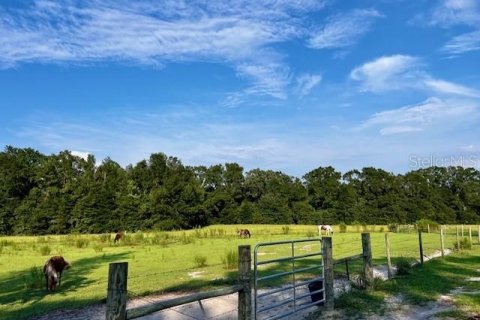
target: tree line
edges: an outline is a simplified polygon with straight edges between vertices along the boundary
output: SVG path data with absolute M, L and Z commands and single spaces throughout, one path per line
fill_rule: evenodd
M 151 154 L 149 158 L 124 168 L 108 157 L 98 166 L 93 155 L 85 159 L 64 151 L 49 156 L 32 149 L 7 146 L 0 154 L 0 234 L 61 234 L 73 232 L 88 233 L 110 232 L 119 230 L 182 229 L 218 224 L 357 224 L 412 223 L 421 219 L 428 219 L 441 223 L 480 223 L 480 172 L 474 168 L 452 167 L 429 167 L 401 174 L 395 174 L 371 167 L 341 173 L 330 166 L 317 168 L 307 173 L 301 178 L 290 176 L 278 171 L 255 169 L 246 172 L 237 162 L 207 166 L 185 166 L 177 157 L 169 157 L 162 153 Z

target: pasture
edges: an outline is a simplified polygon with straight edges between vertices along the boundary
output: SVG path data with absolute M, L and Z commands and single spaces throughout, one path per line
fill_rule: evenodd
M 107 285 L 108 263 L 124 261 L 129 263 L 128 289 L 131 296 L 160 292 L 177 291 L 195 291 L 236 282 L 236 253 L 238 245 L 249 244 L 253 247 L 259 242 L 278 241 L 288 239 L 318 238 L 318 226 L 310 225 L 217 225 L 199 229 L 184 231 L 138 233 L 130 233 L 118 244 L 113 244 L 114 234 L 92 235 L 0 237 L 0 318 L 11 318 L 20 319 L 42 314 L 58 309 L 76 308 L 104 300 L 106 296 Z M 361 253 L 362 249 L 359 232 L 366 231 L 371 232 L 373 258 L 376 264 L 385 264 L 385 243 L 384 236 L 387 226 L 350 227 L 342 234 L 336 225 L 333 240 L 333 254 L 336 259 Z M 45 261 L 52 255 L 61 255 L 72 264 L 72 268 L 64 273 L 62 284 L 55 293 L 50 294 L 46 292 L 43 276 L 41 270 Z M 415 232 L 391 234 L 391 247 L 392 257 L 418 258 L 418 238 Z M 425 255 L 432 254 L 440 249 L 439 233 L 426 233 L 422 235 Z M 252 234 L 252 238 L 239 238 L 235 232 L 241 228 L 248 228 Z M 445 247 L 453 247 L 455 240 L 455 234 L 449 233 L 445 240 Z M 270 258 L 282 254 L 281 249 L 267 253 Z M 301 249 L 308 251 L 320 249 L 307 247 Z M 343 272 L 342 266 L 338 266 L 338 274 Z

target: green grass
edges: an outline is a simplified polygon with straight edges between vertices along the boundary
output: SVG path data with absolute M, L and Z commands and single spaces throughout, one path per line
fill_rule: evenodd
M 476 294 L 454 294 L 455 303 L 457 310 L 442 313 L 442 316 L 448 316 L 458 319 L 466 319 L 473 314 L 480 314 L 480 282 L 468 281 L 468 277 L 480 277 L 480 248 L 477 244 L 472 251 L 456 253 L 441 259 L 436 259 L 424 264 L 415 266 L 409 275 L 400 276 L 388 281 L 375 281 L 375 290 L 356 290 L 352 293 L 341 297 L 335 301 L 336 309 L 341 309 L 346 315 L 359 317 L 363 314 L 369 314 L 384 315 L 386 305 L 384 299 L 389 296 L 402 295 L 408 304 L 419 305 L 438 300 L 440 296 L 450 293 L 455 289 L 461 288 L 466 292 L 472 292 Z
M 200 229 L 184 231 L 142 233 L 128 234 L 125 240 L 117 245 L 113 245 L 113 235 L 79 235 L 28 237 L 0 237 L 0 319 L 7 318 L 21 319 L 59 309 L 80 307 L 104 300 L 106 296 L 108 267 L 109 263 L 124 261 L 129 262 L 128 290 L 137 295 L 145 295 L 156 292 L 205 289 L 236 282 L 236 269 L 225 269 L 225 262 L 235 257 L 227 257 L 227 252 L 236 251 L 239 245 L 250 244 L 253 248 L 257 243 L 290 239 L 318 238 L 318 226 L 296 225 L 285 226 L 277 225 L 217 225 Z M 62 279 L 62 284 L 55 293 L 49 294 L 45 290 L 43 281 L 33 272 L 34 268 L 41 268 L 49 256 L 43 256 L 40 249 L 47 245 L 51 250 L 50 256 L 60 254 L 72 264 L 72 268 L 65 272 Z M 362 253 L 360 234 L 355 232 L 355 227 L 349 226 L 346 233 L 338 233 L 339 229 L 336 225 L 333 243 L 334 259 Z M 418 238 L 415 233 L 391 234 L 392 257 L 404 256 L 418 259 Z M 387 230 L 387 226 L 367 226 L 368 230 L 378 231 L 371 234 L 374 263 L 385 263 L 384 233 L 379 230 Z M 259 256 L 260 260 L 290 255 L 291 246 L 281 246 L 274 248 L 262 248 Z M 424 246 L 427 252 L 439 250 L 439 234 L 424 234 Z M 304 254 L 319 251 L 321 246 L 297 244 L 294 251 Z M 241 228 L 248 228 L 252 234 L 252 239 L 239 239 L 235 232 Z M 260 271 L 266 273 L 289 268 L 287 264 L 281 264 Z M 455 241 L 455 236 L 449 234 L 445 246 L 452 247 Z M 351 272 L 359 272 L 360 260 L 351 265 Z M 297 266 L 307 265 L 314 262 L 310 259 L 306 259 Z M 201 272 L 200 277 L 193 278 L 190 273 L 195 272 Z M 205 264 L 194 257 L 207 257 Z M 337 266 L 337 272 L 343 272 L 342 266 Z

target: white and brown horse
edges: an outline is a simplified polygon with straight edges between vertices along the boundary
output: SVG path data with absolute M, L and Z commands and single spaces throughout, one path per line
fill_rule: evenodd
M 333 236 L 333 230 L 332 226 L 328 225 L 318 225 L 318 231 L 320 236 L 324 235 L 323 234 L 323 231 L 325 231 L 325 234 L 328 235 L 332 234 Z
M 251 234 L 249 230 L 247 229 L 239 229 L 237 233 L 239 237 L 243 237 L 246 238 L 246 237 L 250 238 L 251 236 Z

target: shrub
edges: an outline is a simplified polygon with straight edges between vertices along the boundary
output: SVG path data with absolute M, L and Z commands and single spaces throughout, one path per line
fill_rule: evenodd
M 469 238 L 465 237 L 459 240 L 459 246 L 460 246 L 459 248 L 457 243 L 454 243 L 454 246 L 456 250 L 471 250 L 472 248 L 472 243 Z
M 287 225 L 283 226 L 282 227 L 282 234 L 286 234 L 285 235 L 289 234 L 290 230 L 290 227 Z
M 93 248 L 95 252 L 102 252 L 103 250 L 103 245 L 101 244 L 97 244 L 93 245 Z
M 180 238 L 181 243 L 184 244 L 189 244 L 194 242 L 194 238 L 191 236 L 186 234 L 186 232 L 182 232 L 182 234 Z
M 411 273 L 412 265 L 409 259 L 405 257 L 401 257 L 397 259 L 396 258 L 395 265 L 397 269 L 397 275 L 407 275 Z
M 340 232 L 341 233 L 346 233 L 347 229 L 347 225 L 346 224 L 342 222 L 342 223 L 339 224 Z
M 102 234 L 98 236 L 100 241 L 100 242 L 105 243 L 109 242 L 111 238 L 111 235 L 107 233 L 103 234 Z
M 199 268 L 204 267 L 207 265 L 207 258 L 206 256 L 196 255 L 195 254 L 194 259 L 195 266 Z
M 227 250 L 221 258 L 224 269 L 230 270 L 236 268 L 238 264 L 238 253 L 236 250 L 232 249 L 231 250 Z
M 307 238 L 311 238 L 316 237 L 318 233 L 314 232 L 310 230 L 308 232 L 307 230 L 306 236 Z
M 42 268 L 34 266 L 30 268 L 29 272 L 27 275 L 23 276 L 24 285 L 24 289 L 26 290 L 33 289 L 37 289 L 42 287 L 44 283 L 44 277 Z
M 380 227 L 379 232 L 384 232 L 384 227 L 382 227 L 384 226 Z
M 78 248 L 83 248 L 87 247 L 89 242 L 88 239 L 80 238 L 78 238 L 75 242 L 75 246 Z
M 145 237 L 143 233 L 144 232 L 136 232 L 133 237 L 134 242 L 135 244 L 139 244 L 143 242 Z
M 356 221 L 352 222 L 352 225 L 356 227 L 355 228 L 356 232 L 359 232 L 360 230 L 360 224 L 361 226 L 360 222 Z
M 51 247 L 47 245 L 45 245 L 40 247 L 40 254 L 44 256 L 47 255 L 49 255 L 51 252 Z
M 389 224 L 388 227 L 389 231 L 392 232 L 398 232 L 398 224 Z
M 438 231 L 439 229 L 439 224 L 436 222 L 429 219 L 421 219 L 417 221 L 418 230 L 419 230 L 423 232 L 427 232 L 430 227 L 430 231 Z

